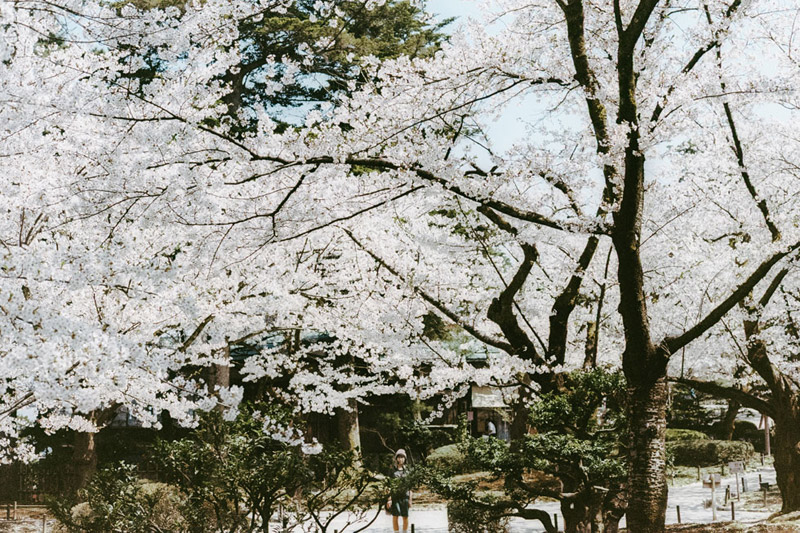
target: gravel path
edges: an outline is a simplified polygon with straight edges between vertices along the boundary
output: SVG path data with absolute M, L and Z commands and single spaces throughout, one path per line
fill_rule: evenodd
M 709 523 L 713 521 L 710 504 L 711 490 L 703 487 L 701 481 L 693 484 L 670 488 L 668 497 L 667 524 L 677 524 L 677 507 L 680 506 L 682 523 Z M 419 533 L 448 533 L 446 510 L 445 505 L 437 505 L 412 509 L 409 522 L 415 525 L 415 531 Z M 721 488 L 715 491 L 718 504 L 717 521 L 731 520 L 730 505 L 723 506 L 725 487 L 730 485 L 734 495 L 736 483 L 735 476 L 722 477 Z M 768 517 L 774 511 L 751 506 L 746 510 L 739 503 L 735 503 L 736 520 L 743 523 L 757 522 Z M 765 483 L 775 484 L 775 473 L 773 468 L 765 467 L 744 474 L 750 491 L 758 490 L 759 473 Z M 520 519 L 512 519 L 510 523 L 510 533 L 537 533 L 545 531 L 538 521 L 528 521 Z M 370 533 L 392 533 L 392 516 L 382 515 L 366 531 Z M 563 518 L 560 513 L 560 508 L 558 502 L 548 502 L 535 506 L 552 514 L 558 514 L 558 524 L 563 526 Z M 334 522 L 334 529 L 345 524 L 343 520 Z M 353 531 L 358 528 L 351 527 L 345 531 Z M 620 525 L 625 525 L 624 517 Z

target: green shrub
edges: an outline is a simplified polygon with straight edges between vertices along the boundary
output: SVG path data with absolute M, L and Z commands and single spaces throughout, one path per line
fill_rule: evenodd
M 76 505 L 74 501 L 67 499 L 53 500 L 48 507 L 62 526 L 61 530 L 71 533 L 106 533 L 110 531 L 124 531 L 128 533 L 147 533 L 155 531 L 184 531 L 186 524 L 180 510 L 181 495 L 174 487 L 161 483 L 142 482 L 137 478 L 135 466 L 122 463 L 98 471 L 84 491 L 87 501 Z
M 504 533 L 508 531 L 508 524 L 509 520 L 507 517 L 499 518 L 487 511 L 479 509 L 469 502 L 453 501 L 449 501 L 447 505 L 448 529 L 449 533 Z
M 666 431 L 666 441 L 668 442 L 692 440 L 710 440 L 709 436 L 702 432 L 694 430 L 673 428 L 668 428 Z
M 752 457 L 755 453 L 752 443 L 740 441 L 721 441 L 705 439 L 676 441 L 668 443 L 668 450 L 674 458 L 675 464 L 687 466 L 705 466 L 726 463 L 730 461 L 745 461 Z
M 742 420 L 737 420 L 735 423 L 735 427 L 733 435 L 733 440 L 747 441 L 751 443 L 757 452 L 763 453 L 765 449 L 764 429 L 759 429 L 754 423 Z
M 463 473 L 465 469 L 465 457 L 457 444 L 450 444 L 436 449 L 428 456 L 427 463 L 432 467 L 441 470 L 446 470 L 455 473 Z

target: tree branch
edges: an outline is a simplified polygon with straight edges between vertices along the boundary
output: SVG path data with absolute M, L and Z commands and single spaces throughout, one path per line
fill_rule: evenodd
M 745 281 L 741 284 L 724 300 L 691 328 L 678 336 L 665 338 L 660 345 L 666 351 L 665 355 L 667 358 L 678 350 L 699 337 L 712 327 L 729 311 L 738 303 L 742 301 L 769 272 L 773 266 L 786 256 L 800 248 L 800 241 L 786 250 L 774 253 L 771 257 L 762 262 Z
M 761 413 L 774 418 L 775 414 L 775 409 L 770 403 L 752 394 L 735 387 L 723 385 L 715 382 L 696 380 L 685 378 L 669 378 L 669 381 L 685 385 L 716 397 L 737 401 L 745 407 L 751 408 Z
M 425 301 L 466 331 L 475 338 L 486 344 L 502 350 L 510 354 L 514 352 L 514 348 L 509 344 L 486 334 L 482 333 L 472 326 L 464 322 L 459 316 L 418 286 L 410 285 L 411 289 Z M 404 282 L 408 282 L 401 274 L 384 260 L 365 246 L 347 229 L 343 229 L 344 233 L 360 248 L 371 257 L 376 262 L 397 278 Z
M 515 353 L 524 359 L 534 361 L 538 364 L 547 363 L 537 351 L 533 343 L 520 326 L 514 311 L 514 299 L 516 295 L 522 288 L 536 261 L 538 254 L 534 246 L 526 243 L 521 243 L 524 257 L 516 273 L 498 297 L 493 299 L 487 311 L 487 317 L 498 325 L 505 336 L 514 348 Z

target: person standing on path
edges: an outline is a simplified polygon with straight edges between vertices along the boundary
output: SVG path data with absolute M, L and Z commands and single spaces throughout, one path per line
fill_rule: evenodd
M 391 494 L 390 511 L 392 515 L 393 529 L 395 532 L 399 531 L 399 518 L 402 517 L 402 532 L 408 532 L 408 515 L 411 504 L 411 491 L 404 479 L 407 475 L 408 471 L 405 465 L 407 457 L 404 449 L 398 449 L 395 454 L 394 459 L 394 471 L 392 475 L 393 486 Z

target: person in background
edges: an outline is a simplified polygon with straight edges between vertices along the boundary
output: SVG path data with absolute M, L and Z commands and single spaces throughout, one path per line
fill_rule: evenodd
M 497 435 L 497 430 L 495 425 L 492 420 L 487 420 L 486 429 L 486 435 L 490 437 L 496 437 Z
M 392 475 L 395 486 L 392 491 L 391 496 L 391 500 L 387 505 L 388 509 L 393 517 L 393 529 L 395 532 L 400 531 L 399 526 L 399 520 L 402 516 L 402 532 L 408 532 L 408 519 L 409 509 L 411 505 L 411 491 L 401 480 L 407 476 L 408 471 L 405 464 L 407 458 L 404 449 L 398 449 L 395 454 L 394 459 L 394 471 Z

